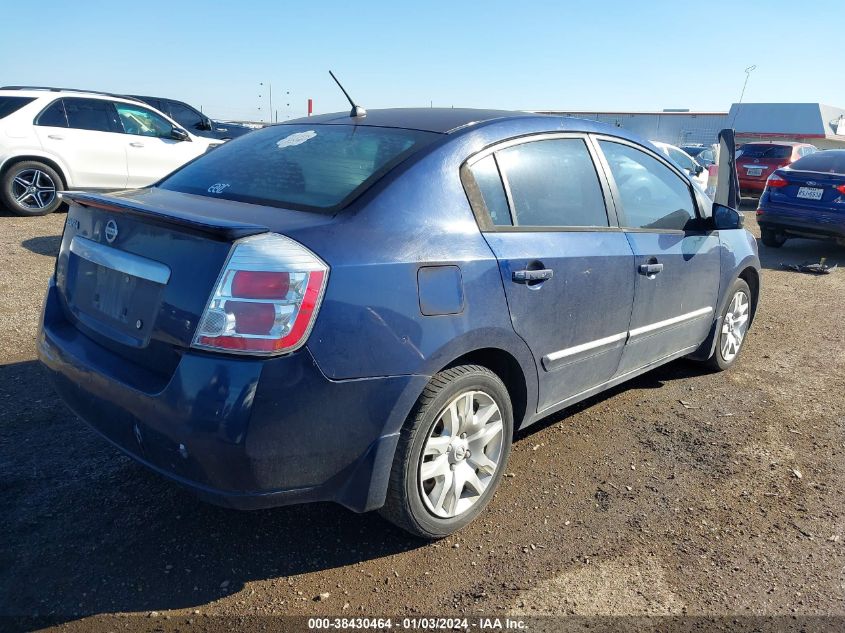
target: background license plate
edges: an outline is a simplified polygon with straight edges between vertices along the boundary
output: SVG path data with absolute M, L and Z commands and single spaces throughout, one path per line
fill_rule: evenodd
M 804 187 L 800 187 L 797 194 L 797 197 L 800 198 L 816 200 L 821 200 L 823 193 L 823 189 L 819 188 Z
M 748 169 L 747 170 L 747 175 L 750 176 L 760 176 L 762 173 L 762 168 L 750 168 Z

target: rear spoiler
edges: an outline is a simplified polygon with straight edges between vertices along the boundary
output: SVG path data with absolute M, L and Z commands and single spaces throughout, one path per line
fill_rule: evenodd
M 249 236 L 267 232 L 269 228 L 264 226 L 237 222 L 219 218 L 213 218 L 176 210 L 150 207 L 136 201 L 128 202 L 116 197 L 88 193 L 63 191 L 59 194 L 62 199 L 86 207 L 98 208 L 109 212 L 135 216 L 157 225 L 174 226 L 182 230 L 224 241 L 232 241 Z

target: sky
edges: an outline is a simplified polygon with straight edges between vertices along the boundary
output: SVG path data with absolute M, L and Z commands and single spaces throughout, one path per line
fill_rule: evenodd
M 845 108 L 845 57 L 841 50 L 842 1 L 716 0 L 471 1 L 467 0 L 412 2 L 372 0 L 349 2 L 243 0 L 239 1 L 146 0 L 137 3 L 39 0 L 32 28 L 19 28 L 28 19 L 22 14 L 14 17 L 0 39 L 0 85 L 43 85 L 170 97 L 188 102 L 217 119 L 268 120 L 272 85 L 272 113 L 281 120 L 305 115 L 308 97 L 314 100 L 314 113 L 348 110 L 349 106 L 327 73 L 332 69 L 356 101 L 364 107 L 444 106 L 539 110 L 660 110 L 667 108 L 726 111 L 740 97 L 748 66 L 757 65 L 750 75 L 743 102 L 820 102 Z

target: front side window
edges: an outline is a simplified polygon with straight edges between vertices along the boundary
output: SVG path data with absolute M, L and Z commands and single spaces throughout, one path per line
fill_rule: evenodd
M 181 125 L 187 128 L 197 129 L 201 129 L 204 119 L 200 113 L 182 104 L 175 102 L 171 102 L 170 109 L 170 115 Z
M 605 202 L 594 164 L 584 141 L 580 138 L 533 141 L 510 147 L 496 152 L 496 158 L 510 189 L 513 206 L 514 225 L 523 226 L 575 227 L 609 227 Z
M 226 143 L 185 166 L 162 182 L 160 186 L 165 189 L 200 195 L 274 206 L 320 210 L 328 210 L 344 206 L 361 193 L 391 168 L 441 135 L 414 130 L 350 125 L 293 125 L 272 126 L 250 133 L 234 143 Z
M 63 101 L 69 128 L 106 132 L 122 132 L 119 119 L 112 103 L 104 100 L 77 98 L 65 98 Z
M 122 103 L 114 103 L 126 134 L 164 138 L 170 138 L 173 127 L 172 123 L 148 109 L 139 106 Z
M 36 119 L 35 124 L 40 126 L 59 127 L 68 127 L 68 121 L 65 111 L 64 104 L 62 99 L 58 99 L 46 108 Z
M 644 152 L 624 144 L 603 140 L 599 142 L 608 162 L 619 192 L 625 227 L 632 228 L 682 230 L 696 217 L 695 208 L 689 185 L 668 167 Z

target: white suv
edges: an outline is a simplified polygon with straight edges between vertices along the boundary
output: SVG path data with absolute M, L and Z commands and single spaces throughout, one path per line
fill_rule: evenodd
M 43 215 L 55 211 L 61 204 L 57 191 L 75 189 L 98 190 L 122 190 L 150 185 L 220 142 L 190 134 L 166 115 L 133 98 L 98 93 L 50 88 L 14 88 L 0 88 L 0 205 L 19 216 Z

